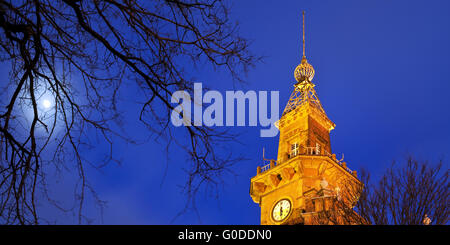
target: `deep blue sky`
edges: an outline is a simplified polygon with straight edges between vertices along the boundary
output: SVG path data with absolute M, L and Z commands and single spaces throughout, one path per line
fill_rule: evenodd
M 241 26 L 240 32 L 252 41 L 251 49 L 254 53 L 265 56 L 264 62 L 258 64 L 246 77 L 247 84 L 239 89 L 245 90 L 280 90 L 280 113 L 284 108 L 294 85 L 293 70 L 301 60 L 301 11 L 306 10 L 306 52 L 308 60 L 316 70 L 314 81 L 320 99 L 329 117 L 337 126 L 331 133 L 332 150 L 338 157 L 343 153 L 350 169 L 360 170 L 364 166 L 376 177 L 395 159 L 402 160 L 406 154 L 413 153 L 420 159 L 437 160 L 442 158 L 448 162 L 450 145 L 450 100 L 448 94 L 450 90 L 450 1 L 287 1 L 233 1 L 232 16 Z M 166 166 L 164 150 L 160 143 L 151 141 L 139 146 L 118 144 L 122 161 L 121 166 L 111 165 L 100 172 L 90 171 L 89 176 L 100 197 L 109 203 L 101 219 L 97 210 L 88 207 L 88 215 L 96 219 L 96 223 L 111 224 L 168 224 L 185 203 L 179 185 L 185 181 L 181 168 L 184 160 L 176 149 L 171 151 L 171 162 Z M 192 212 L 177 218 L 172 224 L 259 224 L 259 207 L 249 197 L 250 178 L 255 175 L 257 166 L 261 164 L 262 148 L 266 148 L 266 157 L 276 158 L 278 138 L 259 138 L 260 127 L 245 127 L 239 139 L 244 145 L 232 145 L 235 152 L 244 154 L 250 160 L 237 164 L 234 169 L 238 176 L 224 176 L 225 184 L 221 189 L 218 196 L 200 193 L 197 203 L 200 217 Z M 195 76 L 212 87 L 221 90 L 229 90 L 233 88 L 230 77 L 219 71 L 205 70 Z M 138 123 L 138 114 L 126 119 L 130 134 L 137 135 L 145 128 Z M 59 218 L 59 223 L 72 223 L 77 221 L 72 217 Z M 63 186 L 56 193 L 66 193 Z

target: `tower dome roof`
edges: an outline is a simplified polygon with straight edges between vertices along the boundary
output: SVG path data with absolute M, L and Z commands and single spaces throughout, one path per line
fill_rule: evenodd
M 303 57 L 300 64 L 296 67 L 294 72 L 294 76 L 297 81 L 298 82 L 302 82 L 306 80 L 306 81 L 311 82 L 314 76 L 315 72 L 313 66 L 307 62 L 307 60 L 305 56 L 303 56 Z

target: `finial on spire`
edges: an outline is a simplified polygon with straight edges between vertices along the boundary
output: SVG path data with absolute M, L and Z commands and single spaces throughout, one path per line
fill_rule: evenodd
M 294 76 L 298 83 L 303 82 L 305 81 L 310 82 L 311 82 L 314 76 L 315 72 L 313 67 L 307 61 L 305 51 L 305 11 L 302 11 L 303 23 L 303 54 L 300 65 L 297 66 L 294 72 Z
M 303 57 L 307 57 L 305 55 L 305 11 L 302 11 L 303 23 L 303 29 L 302 27 L 303 33 Z

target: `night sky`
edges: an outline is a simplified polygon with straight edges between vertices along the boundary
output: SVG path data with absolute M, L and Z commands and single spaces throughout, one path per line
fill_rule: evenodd
M 301 58 L 301 10 L 306 11 L 306 54 L 309 63 L 314 66 L 316 74 L 313 80 L 317 93 L 328 116 L 337 126 L 331 133 L 332 151 L 340 158 L 343 152 L 349 168 L 358 171 L 362 168 L 369 170 L 376 179 L 393 160 L 402 161 L 407 154 L 413 153 L 417 158 L 434 162 L 444 158 L 447 170 L 450 145 L 450 100 L 448 94 L 450 90 L 450 1 L 300 1 L 296 0 L 286 1 L 232 1 L 232 20 L 240 23 L 240 33 L 252 41 L 251 51 L 265 57 L 244 79 L 246 84 L 236 86 L 226 72 L 205 67 L 192 74 L 196 79 L 213 89 L 221 91 L 239 89 L 244 91 L 255 90 L 280 91 L 280 115 L 289 98 L 295 81 L 293 73 Z M 188 212 L 174 220 L 176 215 L 186 204 L 180 188 L 184 183 L 186 176 L 182 170 L 185 163 L 184 152 L 173 147 L 170 152 L 170 162 L 166 162 L 163 141 L 150 140 L 137 146 L 118 141 L 114 147 L 122 161 L 120 165 L 113 163 L 99 171 L 91 169 L 87 173 L 100 198 L 108 203 L 102 213 L 90 204 L 85 209 L 88 216 L 97 224 L 259 224 L 260 208 L 251 199 L 249 193 L 250 178 L 256 174 L 256 167 L 262 164 L 262 148 L 266 149 L 266 158 L 277 158 L 278 136 L 273 138 L 259 138 L 260 127 L 236 127 L 235 132 L 241 133 L 237 142 L 230 142 L 233 152 L 243 155 L 249 159 L 236 164 L 233 170 L 236 175 L 223 175 L 224 183 L 217 192 L 206 191 L 199 193 L 197 201 L 198 213 Z M 135 136 L 141 135 L 146 129 L 139 121 L 139 109 L 130 98 L 135 92 L 131 89 L 123 94 L 122 108 L 127 108 L 125 121 L 128 134 Z M 61 224 L 72 224 L 78 222 L 75 216 L 60 214 L 43 205 L 43 214 L 49 221 Z M 63 182 L 55 186 L 54 195 L 63 199 L 71 195 Z M 94 149 L 89 156 L 94 162 L 98 155 Z

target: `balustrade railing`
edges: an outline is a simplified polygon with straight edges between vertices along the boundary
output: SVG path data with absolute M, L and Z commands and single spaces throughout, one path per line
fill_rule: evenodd
M 298 156 L 303 155 L 308 155 L 325 156 L 329 157 L 331 159 L 345 170 L 351 174 L 356 176 L 356 171 L 353 171 L 347 167 L 345 162 L 341 161 L 344 159 L 339 160 L 337 159 L 336 158 L 335 154 L 330 153 L 324 149 L 320 149 L 319 147 L 303 147 L 303 151 L 297 151 L 289 154 L 288 152 L 287 156 L 287 160 L 285 161 L 288 161 Z M 270 160 L 270 163 L 258 168 L 257 173 L 259 174 L 265 172 L 279 164 L 278 162 L 274 160 Z
M 261 173 L 266 171 L 270 169 L 270 164 L 267 164 L 262 167 L 261 168 Z

